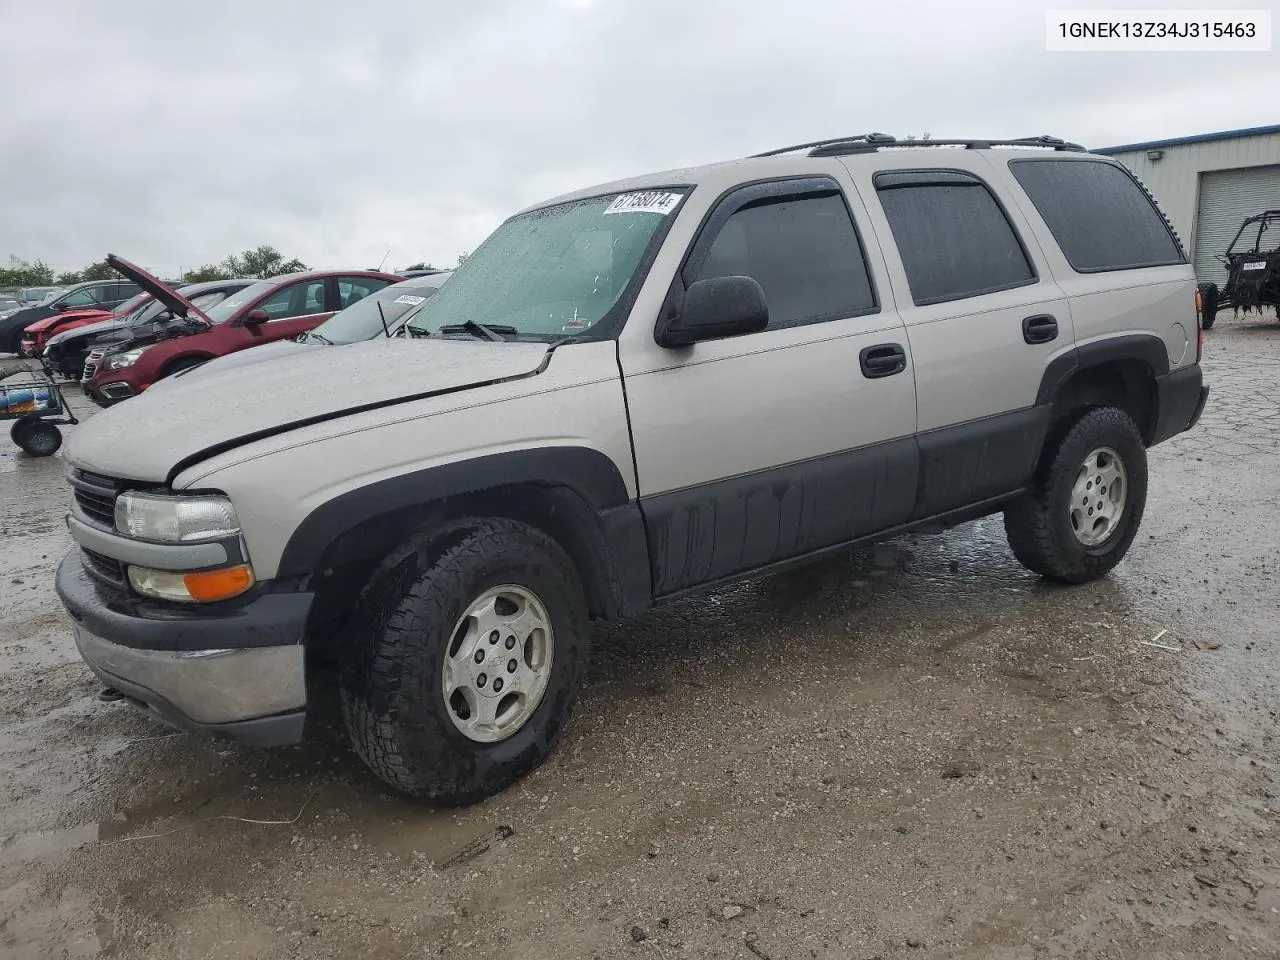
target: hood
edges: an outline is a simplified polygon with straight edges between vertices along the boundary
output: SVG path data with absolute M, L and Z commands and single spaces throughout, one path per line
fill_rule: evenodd
M 116 331 L 125 328 L 123 319 L 108 320 L 104 319 L 68 330 L 56 332 L 46 342 L 47 347 L 56 347 L 74 339 L 91 337 L 111 331 Z
M 97 318 L 104 319 L 112 315 L 111 311 L 99 309 L 79 309 L 60 312 L 29 325 L 24 329 L 36 332 L 47 330 L 61 323 L 77 321 L 90 320 Z
M 279 356 L 266 377 L 254 362 L 219 369 L 199 367 L 94 415 L 70 435 L 64 457 L 77 467 L 111 476 L 160 483 L 192 463 L 250 440 L 374 407 L 387 406 L 539 373 L 547 356 L 548 344 L 525 342 L 494 343 L 469 340 L 390 340 L 386 338 L 334 348 L 300 346 L 288 356 Z
M 138 284 L 143 290 L 164 304 L 176 316 L 199 319 L 209 323 L 207 316 L 190 301 L 143 269 L 113 254 L 108 254 L 105 262 L 119 273 Z

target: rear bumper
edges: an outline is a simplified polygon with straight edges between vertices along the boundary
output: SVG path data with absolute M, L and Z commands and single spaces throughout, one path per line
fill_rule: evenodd
M 1199 364 L 1193 364 L 1175 370 L 1156 380 L 1158 411 L 1157 421 L 1148 446 L 1154 446 L 1194 427 L 1198 422 L 1206 405 L 1209 389 L 1203 382 L 1203 374 Z
M 311 600 L 310 594 L 264 594 L 237 608 L 212 613 L 194 610 L 178 617 L 162 608 L 115 597 L 85 572 L 78 549 L 73 549 L 58 567 L 55 590 L 74 621 L 75 640 L 82 658 L 103 683 L 125 695 L 132 703 L 181 730 L 261 745 L 284 745 L 302 739 L 307 700 L 303 632 Z

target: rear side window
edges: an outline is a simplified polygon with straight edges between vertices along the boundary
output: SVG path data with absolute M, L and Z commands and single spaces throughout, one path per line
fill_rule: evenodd
M 877 307 L 862 249 L 842 196 L 835 190 L 814 194 L 764 199 L 747 203 L 723 221 L 697 271 L 686 278 L 686 282 L 726 276 L 749 276 L 762 286 L 769 310 L 769 330 L 866 314 Z M 742 201 L 731 195 L 723 203 L 732 206 Z
M 901 257 L 915 305 L 925 305 L 992 293 L 1036 282 L 1036 277 L 1024 249 L 1006 215 L 984 182 L 971 175 L 948 170 L 877 174 L 874 183 Z
M 1034 160 L 1011 160 L 1010 169 L 1039 212 L 1072 268 L 1078 272 L 1097 272 L 1186 263 L 1184 254 L 1157 207 L 1130 174 L 1119 166 L 1104 161 Z

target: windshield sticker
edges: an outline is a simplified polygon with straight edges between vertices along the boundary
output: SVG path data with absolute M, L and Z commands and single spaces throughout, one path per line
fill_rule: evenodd
M 665 216 L 674 209 L 682 198 L 682 194 L 657 191 L 644 192 L 619 195 L 604 211 L 604 215 L 623 213 L 654 213 Z
M 401 295 L 392 302 L 398 304 L 416 305 L 425 302 L 426 298 L 412 295 Z

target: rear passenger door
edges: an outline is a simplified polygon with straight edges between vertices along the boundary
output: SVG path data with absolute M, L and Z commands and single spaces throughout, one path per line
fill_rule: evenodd
M 957 166 L 927 167 L 920 151 L 904 151 L 896 155 L 880 154 L 878 167 L 851 164 L 885 254 L 915 364 L 921 475 L 919 500 L 912 519 L 926 518 L 1002 496 L 1024 486 L 1034 470 L 1047 425 L 1047 409 L 1036 405 L 1045 370 L 1057 355 L 1074 347 L 1074 335 L 1066 298 L 1049 273 L 1043 256 L 1019 211 L 999 199 L 980 160 L 965 156 Z
M 881 260 L 866 256 L 845 195 L 835 179 L 819 177 L 752 184 L 726 193 L 707 213 L 668 295 L 676 304 L 690 284 L 700 279 L 735 275 L 753 277 L 763 287 L 769 310 L 769 327 L 761 332 L 666 350 L 655 343 L 652 322 L 619 345 L 655 594 L 663 595 L 815 551 L 903 522 L 911 512 L 916 490 L 915 403 L 911 358 L 901 321 L 879 293 L 885 281 Z

